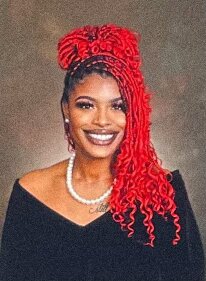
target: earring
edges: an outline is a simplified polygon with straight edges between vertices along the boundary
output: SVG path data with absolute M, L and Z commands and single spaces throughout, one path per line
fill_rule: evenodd
M 69 129 L 69 119 L 67 118 L 65 118 L 65 123 L 64 125 L 65 129 L 65 133 L 64 137 L 66 141 L 67 139 L 68 145 L 68 150 L 71 154 L 72 153 L 75 151 L 75 146 L 70 134 Z
M 65 140 L 68 140 L 69 130 L 69 119 L 67 118 L 65 118 L 64 123 L 65 121 L 64 125 L 65 131 L 65 135 L 64 136 Z

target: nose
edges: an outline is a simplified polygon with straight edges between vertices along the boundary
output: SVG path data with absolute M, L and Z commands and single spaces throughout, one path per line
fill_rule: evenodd
M 105 108 L 100 108 L 102 109 L 98 109 L 95 114 L 93 123 L 96 125 L 98 125 L 102 127 L 106 126 L 111 124 L 111 119 L 108 112 Z

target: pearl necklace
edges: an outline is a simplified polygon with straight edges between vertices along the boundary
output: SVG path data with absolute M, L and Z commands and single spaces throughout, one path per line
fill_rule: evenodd
M 72 185 L 72 173 L 73 165 L 75 157 L 75 153 L 73 153 L 70 158 L 69 161 L 67 169 L 66 180 L 68 190 L 72 197 L 78 201 L 79 202 L 87 205 L 91 205 L 100 203 L 111 194 L 113 188 L 113 184 L 117 181 L 116 180 L 115 178 L 114 181 L 111 187 L 103 194 L 99 197 L 95 199 L 90 199 L 92 200 L 82 198 L 81 196 L 77 194 Z

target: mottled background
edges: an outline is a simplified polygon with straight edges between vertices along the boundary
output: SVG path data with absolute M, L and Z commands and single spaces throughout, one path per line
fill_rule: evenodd
M 206 1 L 181 0 L 106 0 L 102 1 L 86 0 L 49 0 L 45 1 L 29 0 L 0 1 L 1 41 L 2 45 L 1 56 L 1 70 L 0 123 L 1 129 L 0 142 L 0 187 L 1 191 L 0 202 L 0 224 L 2 229 L 8 200 L 14 180 L 29 170 L 50 165 L 68 157 L 67 146 L 65 141 L 59 102 L 62 92 L 64 73 L 58 67 L 56 61 L 56 45 L 59 38 L 71 29 L 87 24 L 100 24 L 111 22 L 134 29 L 143 35 L 140 46 L 143 59 L 143 71 L 146 83 L 154 94 L 152 100 L 152 140 L 164 167 L 171 170 L 179 169 L 185 181 L 189 197 L 194 210 L 201 233 L 203 242 L 206 248 L 206 226 L 205 219 L 206 193 L 205 189 L 206 159 L 205 143 L 206 135 L 206 112 L 205 75 L 206 69 L 205 56 L 206 36 L 205 32 L 206 20 Z

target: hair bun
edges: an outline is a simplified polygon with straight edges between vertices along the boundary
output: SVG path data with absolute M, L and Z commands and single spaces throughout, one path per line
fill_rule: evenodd
M 100 55 L 105 56 L 112 57 L 120 61 L 129 66 L 133 69 L 139 67 L 140 61 L 138 46 L 138 42 L 140 38 L 140 35 L 129 30 L 125 28 L 120 27 L 113 24 L 106 24 L 101 26 L 91 26 L 89 25 L 73 30 L 60 39 L 58 43 L 58 62 L 61 68 L 67 70 L 70 68 L 72 63 L 79 63 L 91 57 Z

